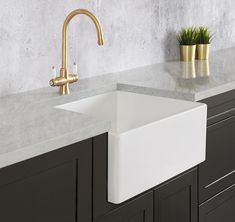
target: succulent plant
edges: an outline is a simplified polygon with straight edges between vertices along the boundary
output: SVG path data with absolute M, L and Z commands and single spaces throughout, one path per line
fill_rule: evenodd
M 213 34 L 210 32 L 208 27 L 200 27 L 198 28 L 197 29 L 197 44 L 210 44 L 213 39 L 214 34 Z
M 195 45 L 197 43 L 198 37 L 198 33 L 196 28 L 194 27 L 187 27 L 189 28 L 184 28 L 178 33 L 177 38 L 180 45 Z

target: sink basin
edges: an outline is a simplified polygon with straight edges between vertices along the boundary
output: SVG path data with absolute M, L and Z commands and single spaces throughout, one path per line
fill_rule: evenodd
M 103 120 L 110 120 L 112 125 L 111 129 L 108 134 L 108 201 L 118 204 L 131 198 L 195 166 L 205 160 L 206 125 L 207 115 L 207 109 L 206 105 L 198 103 L 146 95 L 120 91 L 115 91 L 83 99 L 56 107 L 58 108 L 81 113 Z

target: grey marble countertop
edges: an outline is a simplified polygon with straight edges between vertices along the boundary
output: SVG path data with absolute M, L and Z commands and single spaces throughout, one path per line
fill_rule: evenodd
M 110 128 L 110 123 L 107 121 L 101 121 L 85 115 L 53 108 L 56 106 L 83 98 L 115 90 L 121 90 L 160 96 L 193 101 L 198 101 L 228 91 L 235 89 L 235 63 L 234 58 L 235 52 L 235 48 L 231 48 L 213 53 L 209 62 L 204 61 L 192 63 L 170 62 L 143 67 L 121 72 L 80 80 L 78 83 L 71 85 L 71 94 L 67 96 L 59 96 L 57 90 L 49 87 L 18 94 L 0 98 L 0 116 L 1 120 L 0 129 L 0 168 L 34 157 L 70 144 L 107 132 Z

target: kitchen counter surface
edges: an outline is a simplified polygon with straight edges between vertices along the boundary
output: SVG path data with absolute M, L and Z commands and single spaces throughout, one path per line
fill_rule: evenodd
M 212 54 L 210 62 L 200 61 L 194 63 L 170 62 L 143 67 L 121 72 L 81 80 L 77 83 L 71 85 L 71 94 L 67 96 L 59 96 L 57 89 L 49 87 L 0 98 L 0 116 L 1 120 L 0 129 L 0 168 L 25 160 L 85 139 L 107 132 L 110 128 L 110 122 L 106 121 L 101 121 L 85 115 L 54 108 L 55 106 L 74 101 L 83 98 L 115 90 L 121 90 L 159 96 L 167 97 L 192 101 L 197 101 L 235 89 L 235 64 L 234 60 L 235 48 L 225 49 Z

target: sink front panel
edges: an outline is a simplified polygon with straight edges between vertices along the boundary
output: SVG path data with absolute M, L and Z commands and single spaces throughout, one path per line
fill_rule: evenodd
M 108 198 L 109 202 L 118 204 L 131 198 L 153 187 L 158 185 L 167 180 L 197 165 L 205 160 L 206 142 L 206 106 L 200 106 L 200 107 L 178 115 L 163 120 L 132 131 L 117 137 L 109 132 L 108 177 Z

